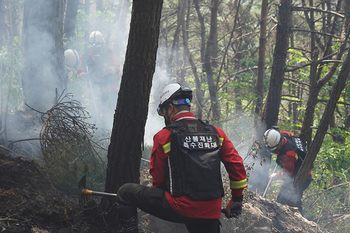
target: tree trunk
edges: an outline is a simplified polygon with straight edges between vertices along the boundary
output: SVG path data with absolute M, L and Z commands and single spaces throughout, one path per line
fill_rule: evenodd
M 96 9 L 97 11 L 104 12 L 103 0 L 96 0 Z
M 312 131 L 311 127 L 313 124 L 314 114 L 317 102 L 318 102 L 318 95 L 323 86 L 328 82 L 336 71 L 339 63 L 334 63 L 329 69 L 325 75 L 320 79 L 316 80 L 316 76 L 314 79 L 310 79 L 310 85 L 311 83 L 310 91 L 304 118 L 300 135 L 299 136 L 303 143 L 308 147 L 311 143 Z M 341 45 L 336 56 L 336 60 L 341 60 L 343 54 L 345 50 L 346 42 L 348 37 L 347 32 L 347 28 L 349 24 L 349 17 L 346 13 L 343 25 L 341 40 Z M 325 52 L 330 50 L 326 48 L 332 46 L 330 45 L 325 47 L 324 57 L 328 54 Z M 334 28 L 336 28 L 336 22 L 337 18 L 335 16 L 333 24 Z M 322 66 L 321 66 L 318 73 L 320 74 L 322 70 Z M 338 1 L 338 7 L 340 4 Z M 332 29 L 333 32 L 336 29 Z M 307 15 L 309 14 L 304 14 Z
M 201 58 L 202 70 L 205 71 L 205 58 L 206 42 L 205 44 L 206 39 L 205 28 L 205 24 L 203 15 L 202 15 L 200 10 L 199 1 L 197 0 L 193 0 L 198 17 L 198 20 L 200 24 L 200 31 L 201 43 L 200 50 Z
M 348 53 L 346 58 L 343 64 L 337 79 L 335 83 L 332 88 L 330 96 L 323 114 L 315 136 L 308 151 L 304 161 L 294 181 L 294 187 L 299 188 L 301 187 L 318 153 L 323 142 L 324 137 L 327 132 L 328 128 L 333 116 L 336 105 L 342 92 L 345 87 L 346 82 L 350 73 L 350 53 Z M 349 24 L 350 4 L 350 0 L 346 0 L 344 6 L 345 4 L 345 17 L 343 25 L 341 40 L 343 41 L 347 39 L 349 35 Z
M 348 131 L 350 127 L 350 114 L 348 113 L 347 117 L 346 115 L 345 124 L 345 130 L 347 130 Z
M 90 9 L 91 5 L 90 0 L 85 0 L 84 3 L 84 10 L 87 17 L 87 19 L 84 23 L 84 31 L 85 29 L 84 38 L 87 42 L 88 41 L 90 32 L 90 21 L 89 23 Z
M 174 66 L 175 67 L 177 67 L 179 65 L 177 61 L 176 62 L 177 56 L 175 55 L 177 55 L 179 47 L 179 40 L 180 36 L 181 28 L 185 20 L 185 18 L 186 0 L 179 0 L 178 3 L 177 19 L 177 23 L 173 39 L 173 42 L 171 48 L 170 55 L 168 61 L 168 66 L 167 71 L 168 69 L 168 74 L 173 75 L 174 71 Z M 179 80 L 177 81 L 181 83 L 181 80 Z M 175 70 L 179 70 L 177 69 L 175 69 Z M 175 63 L 174 61 L 175 59 Z
M 64 0 L 26 0 L 24 5 L 23 28 L 23 56 L 22 83 L 24 98 L 24 102 L 33 108 L 39 111 L 46 111 L 52 107 L 56 99 L 56 95 L 55 88 L 60 95 L 66 83 L 63 73 L 63 43 L 62 39 L 63 31 L 63 24 Z
M 270 81 L 269 91 L 267 95 L 267 98 L 264 109 L 262 113 L 262 120 L 265 124 L 267 128 L 277 124 L 278 122 L 279 108 L 281 101 L 282 87 L 284 79 L 284 72 L 286 64 L 287 52 L 288 49 L 292 23 L 292 0 L 280 0 L 279 9 L 279 21 L 277 27 L 276 39 L 276 43 L 273 57 L 273 61 L 271 74 Z
M 96 0 L 96 13 L 97 15 L 95 23 L 95 30 L 102 31 L 100 32 L 104 32 L 106 31 L 105 26 L 103 23 L 102 13 L 104 12 L 103 0 Z
M 281 100 L 282 88 L 284 77 L 284 72 L 285 68 L 290 35 L 291 34 L 292 16 L 291 0 L 280 0 L 278 16 L 279 16 L 279 21 L 277 26 L 276 39 L 276 43 L 273 58 L 272 71 L 271 73 L 269 90 L 263 111 L 261 113 L 262 126 L 257 127 L 256 133 L 261 136 L 267 128 L 271 128 L 273 125 L 277 125 L 278 120 L 279 108 Z M 268 183 L 268 173 L 265 171 L 269 169 L 271 162 L 271 157 L 266 153 L 266 149 L 264 144 L 261 140 L 260 143 L 262 147 L 258 153 L 258 159 L 267 159 L 261 167 L 258 160 L 251 174 L 251 179 L 250 186 L 251 190 L 255 190 L 259 193 L 263 193 Z
M 127 27 L 129 23 L 128 18 L 129 13 L 130 15 L 130 10 L 131 2 L 127 0 L 120 0 L 119 8 L 118 9 L 116 15 L 114 19 L 114 22 L 118 22 L 117 23 L 116 29 L 113 28 L 113 32 L 115 29 L 118 33 L 115 34 L 117 43 L 116 44 L 115 42 L 113 47 L 119 58 L 121 55 L 119 54 L 123 54 L 124 57 L 124 48 L 126 47 Z M 106 43 L 109 44 L 111 29 L 109 26 L 107 29 L 108 32 L 107 35 Z
M 205 55 L 206 45 L 205 41 L 206 41 L 205 27 L 204 18 L 201 13 L 200 9 L 199 2 L 198 0 L 193 0 L 198 17 L 198 20 L 200 24 L 200 36 L 201 40 L 200 51 L 201 58 L 200 59 L 202 66 L 202 74 L 204 74 L 205 70 Z M 202 76 L 204 77 L 204 75 L 199 75 L 195 78 L 196 87 L 197 105 L 197 117 L 202 120 L 203 113 L 203 109 L 204 105 L 203 102 L 204 92 L 201 88 L 202 82 Z
M 155 71 L 156 57 L 158 45 L 159 30 L 162 6 L 163 0 L 133 0 L 132 14 L 129 37 L 122 78 L 118 99 L 117 106 L 115 113 L 111 138 L 111 142 L 108 149 L 108 163 L 105 187 L 106 192 L 116 193 L 120 186 L 126 183 L 139 183 L 140 167 L 140 163 L 142 154 L 141 149 L 141 145 L 143 141 L 145 127 L 148 111 L 149 97 L 151 89 L 153 75 Z M 107 209 L 111 203 L 104 199 L 102 208 Z
M 203 98 L 204 94 L 202 90 L 201 89 L 201 82 L 200 77 L 197 71 L 197 68 L 194 62 L 192 55 L 189 50 L 188 45 L 188 35 L 187 30 L 188 32 L 187 25 L 186 27 L 184 26 L 188 24 L 183 23 L 183 39 L 184 53 L 186 57 L 187 57 L 191 67 L 195 80 L 196 87 L 195 91 L 196 95 L 196 101 L 195 103 L 197 107 L 197 117 L 200 119 L 202 119 Z M 187 18 L 187 22 L 189 19 L 190 18 Z M 190 11 L 190 9 L 187 10 Z
M 5 7 L 5 0 L 0 0 L 0 51 L 4 43 L 4 39 L 6 34 L 5 31 L 6 33 L 5 20 L 5 12 L 6 14 Z
M 268 4 L 268 0 L 262 0 L 261 13 L 260 33 L 259 46 L 259 52 L 258 69 L 258 73 L 256 89 L 256 93 L 257 101 L 255 111 L 255 115 L 259 115 L 262 109 L 263 105 L 263 100 L 264 86 L 263 84 L 265 67 L 265 63 L 266 41 L 266 34 L 267 22 Z
M 308 173 L 311 168 L 314 161 L 322 145 L 325 134 L 327 133 L 328 127 L 333 116 L 335 108 L 341 94 L 345 87 L 346 82 L 350 73 L 350 52 L 348 54 L 340 72 L 338 78 L 332 88 L 331 93 L 323 114 L 315 136 L 313 141 L 302 165 L 294 181 L 294 187 L 298 189 L 301 188 L 304 181 Z M 349 12 L 350 4 L 350 0 L 347 0 L 347 4 L 346 8 L 348 8 L 347 14 Z
M 243 114 L 242 102 L 240 94 L 240 89 L 239 87 L 235 87 L 234 89 L 233 87 L 233 91 L 235 106 L 237 116 L 238 114 Z M 236 56 L 234 60 L 235 70 L 239 70 L 239 68 L 241 57 L 241 53 L 236 53 Z M 239 83 L 242 81 L 239 75 L 236 75 L 234 79 L 235 79 L 235 81 Z M 240 31 L 238 34 L 241 39 L 242 34 L 241 30 L 238 31 Z M 239 49 L 236 50 L 239 51 Z
M 217 0 L 212 0 L 211 7 L 211 11 L 210 30 L 208 39 L 207 44 L 205 58 L 205 68 L 209 91 L 211 103 L 211 108 L 213 115 L 213 119 L 215 122 L 219 122 L 220 118 L 220 110 L 219 103 L 217 98 L 217 94 L 216 87 L 214 79 L 214 72 L 212 68 L 212 61 L 213 55 L 217 53 L 216 52 L 217 47 L 214 46 L 218 44 L 215 40 L 216 37 L 217 39 L 217 21 L 218 7 L 221 1 Z
M 12 2 L 8 1 L 9 4 L 10 2 L 11 10 L 11 18 L 12 30 L 11 28 L 12 33 L 12 37 L 20 36 L 20 32 L 22 28 L 20 28 L 21 22 L 21 21 L 20 17 L 18 17 L 21 13 L 19 9 L 18 5 Z M 8 17 L 10 18 L 10 16 Z M 8 20 L 10 21 L 10 19 Z
M 71 38 L 75 36 L 75 28 L 77 20 L 77 13 L 79 4 L 79 0 L 67 0 L 67 4 L 65 20 L 64 25 L 64 34 L 65 34 L 67 39 L 69 40 Z

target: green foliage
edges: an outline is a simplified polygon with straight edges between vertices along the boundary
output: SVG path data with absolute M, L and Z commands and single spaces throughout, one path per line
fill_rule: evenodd
M 320 151 L 317 158 L 317 163 L 319 164 L 316 176 L 320 177 L 320 179 L 315 179 L 315 181 L 321 188 L 326 189 L 331 185 L 333 185 L 331 181 L 336 178 L 341 182 L 345 182 L 349 181 L 350 173 L 350 160 L 349 156 L 350 152 L 350 146 L 348 138 L 349 136 L 349 132 L 339 130 L 339 133 L 333 131 L 333 134 L 337 134 L 338 137 L 346 141 L 344 143 L 335 142 L 331 137 L 327 137 L 323 142 L 323 146 Z M 328 179 L 324 179 L 324 175 L 326 175 Z
M 314 168 L 312 171 L 313 177 L 313 181 L 306 193 L 304 200 L 304 204 L 308 210 L 308 218 L 318 221 L 324 221 L 326 224 L 329 220 L 329 215 L 345 214 L 349 214 L 350 210 L 349 182 L 350 174 L 350 147 L 349 132 L 344 130 L 336 129 L 329 129 L 333 136 L 337 136 L 341 139 L 340 142 L 334 141 L 332 136 L 326 136 L 326 137 L 314 163 Z M 343 231 L 334 231 L 338 233 Z
M 222 1 L 219 7 L 218 16 L 217 50 L 212 59 L 215 83 L 219 88 L 225 80 L 225 86 L 218 89 L 216 94 L 219 101 L 221 111 L 220 122 L 211 122 L 215 124 L 220 123 L 227 134 L 243 158 L 255 157 L 261 148 L 261 142 L 254 139 L 254 127 L 256 96 L 257 67 L 258 63 L 260 1 L 242 1 L 238 14 L 238 21 L 234 21 L 237 5 L 235 1 Z M 304 194 L 304 204 L 308 217 L 318 222 L 327 222 L 328 217 L 337 214 L 349 214 L 349 200 L 348 191 L 350 159 L 349 132 L 338 129 L 332 129 L 328 131 L 344 141 L 336 142 L 328 134 L 316 158 L 313 171 L 314 180 Z M 61 137 L 57 148 L 52 144 L 45 146 L 49 150 L 44 150 L 48 167 L 55 182 L 75 190 L 77 180 L 88 171 L 88 186 L 102 191 L 105 172 L 104 167 L 107 160 L 107 151 L 108 141 L 102 139 L 110 137 L 104 132 L 95 132 L 91 135 L 79 130 L 67 132 L 67 138 Z M 177 1 L 167 0 L 163 5 L 157 67 L 167 71 L 173 81 L 183 80 L 195 90 L 195 79 L 187 57 L 183 55 L 182 30 L 175 43 L 174 37 L 177 27 L 179 5 Z M 283 85 L 283 99 L 281 105 L 278 124 L 281 130 L 291 131 L 298 135 L 302 126 L 309 90 L 310 65 L 286 74 L 286 77 L 302 82 L 302 84 L 285 81 Z M 120 40 L 120 34 L 127 33 L 114 30 L 120 26 L 120 5 L 112 3 L 110 7 L 105 7 L 109 4 L 106 0 L 104 13 L 91 11 L 87 16 L 83 4 L 79 5 L 75 37 L 68 41 L 64 40 L 64 48 L 74 48 L 81 55 L 87 47 L 86 34 L 96 29 L 97 21 L 102 21 L 105 31 L 101 31 L 110 38 L 107 46 L 111 48 L 119 46 L 125 42 Z M 22 108 L 21 67 L 21 43 L 22 39 L 20 35 L 13 38 L 13 45 L 5 44 L 0 53 L 0 87 L 2 107 L 6 104 L 9 96 L 8 108 L 10 112 Z M 210 119 L 212 113 L 206 74 L 201 57 L 206 51 L 201 51 L 201 27 L 196 10 L 192 4 L 186 17 L 189 50 L 199 76 L 201 88 L 204 93 L 203 117 Z M 288 49 L 287 69 L 310 63 L 310 33 L 305 31 L 293 31 L 293 49 Z M 263 83 L 265 96 L 269 88 L 273 61 L 276 26 L 273 20 L 268 20 L 266 42 L 265 70 Z M 210 18 L 211 12 L 210 1 L 199 1 L 199 10 L 204 19 L 205 45 L 207 43 L 210 26 Z M 342 127 L 350 111 L 348 105 L 338 104 L 335 116 L 335 125 Z M 329 93 L 339 73 L 338 68 L 331 80 L 320 90 L 319 99 L 329 100 Z M 293 12 L 293 26 L 308 30 L 303 12 Z M 313 127 L 317 127 L 324 113 L 325 103 L 319 102 L 315 107 Z M 293 116 L 288 111 L 289 103 L 297 103 L 297 122 L 292 122 Z M 275 200 L 281 183 L 273 183 L 268 197 Z M 340 100 L 346 102 L 350 102 L 350 86 L 347 84 Z M 278 5 L 271 4 L 269 10 L 269 19 L 277 15 Z M 146 145 L 142 154 L 144 159 L 149 159 L 152 147 Z M 328 71 L 332 63 L 323 64 L 320 78 Z M 340 45 L 340 39 L 335 39 L 331 50 L 336 52 Z M 316 30 L 322 29 L 322 17 L 315 21 Z M 168 63 L 169 57 L 174 52 L 174 62 Z M 194 98 L 192 111 L 196 112 L 196 99 Z M 345 223 L 340 229 L 347 232 Z M 69 85 L 82 85 L 72 81 Z M 123 51 L 119 51 L 120 57 L 124 57 Z M 222 67 L 220 78 L 217 74 Z M 324 16 L 316 13 L 316 18 Z M 249 170 L 252 164 L 247 164 Z M 233 36 L 230 38 L 234 26 Z M 66 140 L 71 137 L 75 140 Z M 297 93 L 292 98 L 292 93 Z
M 308 188 L 304 191 L 303 200 L 303 206 L 306 218 L 319 223 L 320 224 L 328 224 L 334 216 L 347 216 L 350 212 L 350 198 L 349 194 L 350 180 L 350 138 L 349 136 L 350 132 L 336 128 L 332 128 L 328 130 L 330 134 L 325 137 L 321 148 L 315 160 L 312 172 L 313 180 Z M 267 194 L 268 199 L 276 200 L 278 194 L 282 183 L 280 180 L 272 183 Z M 289 122 L 285 122 L 279 125 L 279 129 L 282 130 L 293 132 L 298 136 L 301 124 L 290 124 Z M 347 232 L 349 228 L 348 224 L 343 224 L 339 227 L 336 223 L 332 232 Z M 275 165 L 275 157 L 273 156 L 271 161 L 270 174 Z M 277 168 L 276 172 L 281 172 L 281 168 Z M 335 136 L 338 141 L 334 141 Z
M 290 54 L 290 58 L 288 62 L 289 64 L 293 64 L 302 65 L 299 63 L 307 63 L 309 62 L 300 51 L 293 49 L 289 49 L 288 51 Z
M 247 57 L 243 57 L 240 61 L 241 65 L 244 67 L 250 67 L 255 65 L 256 63 L 257 65 L 257 59 L 255 58 Z

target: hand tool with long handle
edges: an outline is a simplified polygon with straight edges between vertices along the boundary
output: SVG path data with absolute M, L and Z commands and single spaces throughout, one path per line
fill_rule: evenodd
M 269 181 L 265 190 L 262 197 L 266 197 L 266 193 L 271 183 L 272 179 L 272 177 L 270 177 Z M 277 163 L 274 169 L 272 174 L 274 174 L 277 167 Z
M 82 208 L 87 201 L 87 197 L 90 195 L 99 196 L 111 197 L 115 197 L 118 195 L 114 193 L 112 193 L 102 192 L 90 190 L 86 188 L 86 175 L 84 175 L 80 180 L 78 183 L 79 197 L 79 204 L 81 208 Z

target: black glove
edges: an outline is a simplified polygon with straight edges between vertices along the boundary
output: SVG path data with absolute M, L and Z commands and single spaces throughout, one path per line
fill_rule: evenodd
M 238 218 L 241 214 L 242 210 L 242 206 L 243 196 L 239 197 L 232 197 L 232 198 L 228 204 L 227 203 L 226 210 L 226 214 L 225 212 L 226 217 L 231 218 L 233 217 Z

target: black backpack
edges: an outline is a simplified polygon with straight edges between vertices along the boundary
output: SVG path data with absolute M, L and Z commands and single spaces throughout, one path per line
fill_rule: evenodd
M 302 143 L 300 138 L 296 136 L 292 136 L 288 134 L 284 133 L 281 133 L 281 136 L 285 137 L 287 140 L 287 142 L 280 153 L 279 154 L 276 161 L 278 165 L 282 166 L 282 156 L 286 154 L 288 150 L 294 150 L 298 156 L 297 161 L 294 167 L 294 171 L 293 175 L 297 175 L 296 174 L 300 168 L 305 158 L 307 151 Z
M 207 124 L 199 120 L 181 120 L 171 124 L 165 128 L 171 130 L 171 150 L 168 158 L 168 163 L 165 181 L 166 188 L 174 197 L 179 196 L 186 195 L 190 197 L 194 200 L 209 200 L 222 197 L 224 194 L 221 175 L 220 144 L 220 139 L 214 126 Z

